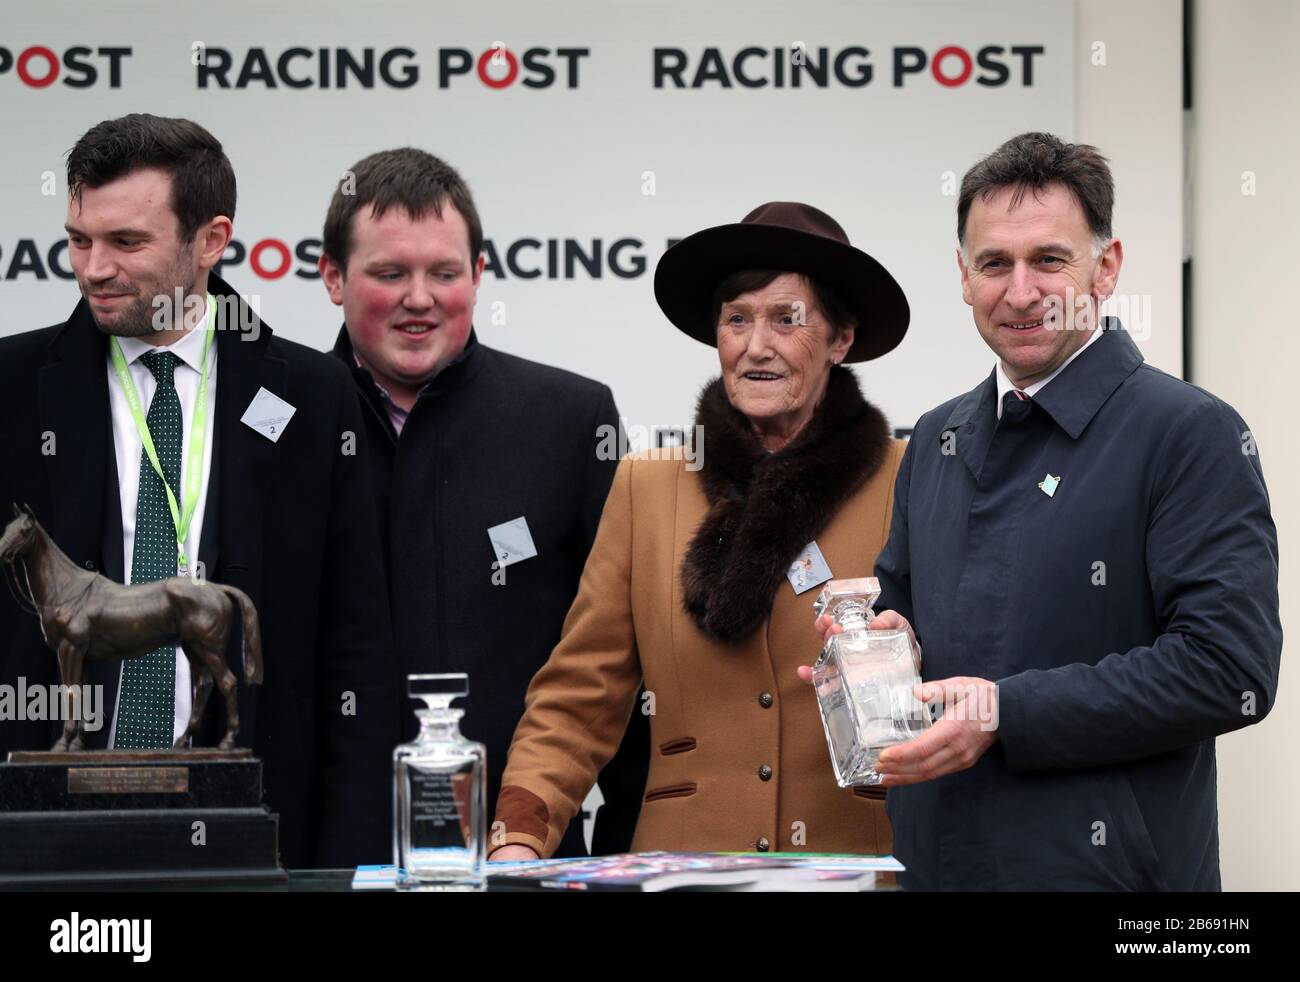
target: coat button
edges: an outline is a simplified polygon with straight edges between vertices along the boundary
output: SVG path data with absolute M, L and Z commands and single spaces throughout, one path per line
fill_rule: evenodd
M 769 840 L 765 837 L 760 837 L 755 844 L 757 852 L 768 852 L 770 849 L 770 845 Z
M 95 568 L 95 564 L 93 560 L 86 560 L 84 563 L 85 568 L 89 570 L 93 570 Z
M 770 709 L 774 702 L 774 698 L 770 692 L 764 692 L 759 695 L 758 700 L 761 707 Z
M 762 781 L 768 781 L 771 779 L 773 772 L 772 768 L 768 765 L 764 764 L 758 768 L 758 775 Z

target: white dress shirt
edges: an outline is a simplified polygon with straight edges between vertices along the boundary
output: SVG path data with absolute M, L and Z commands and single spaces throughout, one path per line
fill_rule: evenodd
M 1086 341 L 1057 369 L 1045 378 L 1019 390 L 1031 398 L 1062 372 L 1076 358 L 1099 338 L 1103 329 L 1096 326 Z M 1005 371 L 1000 358 L 996 366 L 997 401 L 996 406 L 997 417 L 1000 421 L 1003 411 L 1003 400 L 1008 392 L 1015 388 Z
M 139 358 L 148 351 L 170 351 L 177 356 L 173 379 L 181 406 L 183 423 L 181 475 L 184 480 L 190 458 L 191 424 L 198 395 L 206 321 L 168 346 L 156 346 L 137 338 L 118 338 L 121 349 L 139 397 L 142 411 L 147 413 L 157 386 L 154 375 Z M 115 454 L 118 477 L 123 534 L 124 582 L 131 583 L 135 527 L 142 451 L 142 443 L 109 355 L 107 367 Z M 197 560 L 210 474 L 215 409 L 217 345 L 215 336 L 210 346 L 206 412 L 208 432 L 204 444 L 200 486 L 195 512 L 183 547 L 192 569 Z M 188 727 L 192 701 L 191 677 L 187 658 L 179 646 L 176 653 L 176 683 L 174 709 L 173 741 Z M 117 708 L 115 704 L 108 746 L 115 746 Z M 183 508 L 182 488 L 172 488 L 178 505 Z M 121 697 L 121 678 L 119 674 L 118 705 Z

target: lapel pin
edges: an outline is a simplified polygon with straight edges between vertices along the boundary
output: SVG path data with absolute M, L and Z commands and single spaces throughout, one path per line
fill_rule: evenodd
M 1052 476 L 1049 472 L 1043 481 L 1039 482 L 1037 486 L 1041 490 L 1049 497 L 1053 497 L 1055 491 L 1059 485 L 1060 481 L 1060 477 Z

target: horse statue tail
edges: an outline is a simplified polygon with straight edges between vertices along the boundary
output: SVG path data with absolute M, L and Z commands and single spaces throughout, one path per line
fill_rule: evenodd
M 263 679 L 260 624 L 256 608 L 247 594 L 235 587 L 224 584 L 213 584 L 229 597 L 240 611 L 242 626 L 242 643 L 243 665 L 246 684 L 260 684 Z

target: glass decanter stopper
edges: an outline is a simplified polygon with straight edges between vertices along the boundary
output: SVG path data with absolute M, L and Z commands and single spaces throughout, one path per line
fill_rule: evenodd
M 831 636 L 813 667 L 813 681 L 837 783 L 842 787 L 879 784 L 881 779 L 874 769 L 881 752 L 887 747 L 921 735 L 931 724 L 930 709 L 915 696 L 914 688 L 920 681 L 909 635 L 905 630 L 870 630 L 867 626 L 875 616 L 872 607 L 881 594 L 878 580 L 874 577 L 828 581 L 813 606 L 817 616 L 826 613 L 845 628 L 843 633 Z
M 426 890 L 481 890 L 485 888 L 486 752 L 483 745 L 465 739 L 458 726 L 464 710 L 451 707 L 451 701 L 468 695 L 468 679 L 466 673 L 408 675 L 408 696 L 424 701 L 425 707 L 415 709 L 421 728 L 414 742 L 398 746 L 394 752 L 394 855 L 398 888 Z

